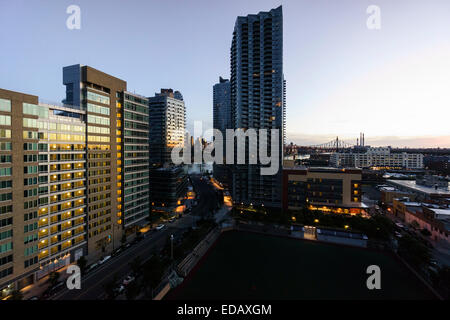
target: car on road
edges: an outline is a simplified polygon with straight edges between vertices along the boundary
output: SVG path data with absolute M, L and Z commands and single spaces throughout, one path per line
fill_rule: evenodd
M 394 233 L 397 238 L 402 238 L 402 235 L 398 232 L 397 231 Z
M 98 262 L 99 266 L 100 265 L 104 263 L 110 259 L 112 257 L 109 255 L 103 258 L 99 261 Z
M 115 295 L 119 295 L 123 293 L 125 289 L 124 285 L 119 285 L 121 286 L 116 287 L 114 290 Z
M 87 272 L 89 272 L 96 268 L 96 266 L 97 268 L 99 264 L 97 263 L 95 263 L 93 264 L 88 267 Z
M 129 284 L 135 280 L 135 277 L 134 277 L 130 275 L 129 275 L 123 280 L 122 284 L 125 286 Z
M 160 230 L 164 228 L 165 226 L 163 223 L 162 225 L 158 225 L 156 228 L 156 230 Z
M 173 223 L 175 220 L 175 218 L 172 218 L 168 220 L 169 223 Z

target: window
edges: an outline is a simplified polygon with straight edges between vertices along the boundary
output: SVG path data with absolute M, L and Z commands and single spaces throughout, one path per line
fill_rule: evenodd
M 39 124 L 37 120 L 38 119 L 23 118 L 23 127 L 38 128 L 39 128 Z
M 93 101 L 99 102 L 105 104 L 110 104 L 110 98 L 99 94 L 88 91 L 87 94 L 87 99 Z
M 0 155 L 0 163 L 11 163 L 12 157 L 11 155 Z
M 7 180 L 5 181 L 1 181 L 0 184 L 0 189 L 11 188 L 12 186 L 12 182 L 11 180 Z
M 88 115 L 88 117 L 87 118 L 89 123 L 93 123 L 96 124 L 105 125 L 109 126 L 110 124 L 110 119 L 105 117 L 96 116 L 92 115 Z
M 87 109 L 90 113 L 91 112 L 97 113 L 105 115 L 110 115 L 110 109 L 107 107 L 98 106 L 94 104 L 88 103 L 87 105 Z
M 0 202 L 7 201 L 11 200 L 12 198 L 12 193 L 3 193 L 5 194 L 0 194 Z
M 10 126 L 11 124 L 11 117 L 9 116 L 4 115 L 0 115 L 0 125 L 6 126 Z
M 47 107 L 36 105 L 25 103 L 23 103 L 23 113 L 25 114 L 38 116 L 41 118 L 48 118 L 48 111 Z
M 11 101 L 9 100 L 4 99 L 0 99 L 0 111 L 11 112 Z
M 0 168 L 0 177 L 3 176 L 11 176 L 12 172 L 12 168 Z
M 7 129 L 0 129 L 0 138 L 11 138 L 11 130 Z
M 0 150 L 3 151 L 11 151 L 12 149 L 12 143 L 10 142 L 1 142 L 0 145 Z

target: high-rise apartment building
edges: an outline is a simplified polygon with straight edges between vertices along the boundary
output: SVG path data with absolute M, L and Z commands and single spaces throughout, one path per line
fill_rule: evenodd
M 231 97 L 232 123 L 234 129 L 268 129 L 268 152 L 278 152 L 278 173 L 274 175 L 260 175 L 261 164 L 249 164 L 247 156 L 245 165 L 233 165 L 232 197 L 235 203 L 252 204 L 274 207 L 281 207 L 281 173 L 283 154 L 285 94 L 285 84 L 283 72 L 283 29 L 282 6 L 269 11 L 237 18 L 233 34 L 231 49 Z M 271 139 L 277 137 L 270 135 L 270 129 L 278 129 L 279 150 L 270 150 Z M 248 152 L 248 143 L 245 150 Z
M 220 77 L 219 82 L 213 86 L 213 128 L 219 130 L 221 133 L 224 140 L 226 136 L 226 129 L 233 129 L 231 118 L 231 85 L 229 80 Z M 226 166 L 226 143 L 223 143 L 222 154 L 223 152 L 223 157 L 222 164 L 213 163 L 213 174 L 215 178 L 226 185 L 229 185 L 231 176 L 230 166 Z
M 150 158 L 150 200 L 153 211 L 163 213 L 170 215 L 175 214 L 176 206 L 180 204 L 183 197 L 186 191 L 187 181 L 187 176 L 184 170 L 181 166 L 174 166 L 170 156 L 173 148 L 179 146 L 184 146 L 185 140 L 186 116 L 185 105 L 183 97 L 179 91 L 174 91 L 171 89 L 161 89 L 160 93 L 156 93 L 154 97 L 149 97 L 149 130 Z
M 123 92 L 123 121 L 122 136 L 123 150 L 122 154 L 123 176 L 122 189 L 124 201 L 123 212 L 123 224 L 127 233 L 136 231 L 139 226 L 144 223 L 149 216 L 149 206 L 150 202 L 149 195 L 149 114 L 148 99 L 144 97 L 128 92 Z
M 74 65 L 63 68 L 63 82 L 66 87 L 66 98 L 64 102 L 80 106 L 80 110 L 86 110 L 87 128 L 87 157 L 88 177 L 87 181 L 88 195 L 87 203 L 88 209 L 88 250 L 89 258 L 94 259 L 112 251 L 115 244 L 119 244 L 122 233 L 123 219 L 123 203 L 122 186 L 123 182 L 122 161 L 122 151 L 123 109 L 121 98 L 127 87 L 126 82 L 88 66 Z
M 15 288 L 21 288 L 32 283 L 38 278 L 75 260 L 86 252 L 87 177 L 86 172 L 86 132 L 85 111 L 66 107 L 39 104 L 38 97 L 0 89 L 0 133 L 1 137 L 0 148 L 0 182 L 1 188 L 0 203 L 0 289 L 4 289 L 3 294 Z
M 150 165 L 157 167 L 160 166 L 167 166 L 173 164 L 171 160 L 171 152 L 174 147 L 179 146 L 184 146 L 186 122 L 186 114 L 185 105 L 181 92 L 170 89 L 161 89 L 160 93 L 156 93 L 154 97 L 149 97 L 149 139 L 151 152 L 150 155 Z
M 148 99 L 126 91 L 126 82 L 87 66 L 74 65 L 63 68 L 63 82 L 66 86 L 66 97 L 62 104 L 52 105 L 39 103 L 39 97 L 0 89 L 0 289 L 4 295 L 16 288 L 22 288 L 51 272 L 77 260 L 85 255 L 90 263 L 119 247 L 122 235 L 135 232 L 149 214 L 149 186 Z

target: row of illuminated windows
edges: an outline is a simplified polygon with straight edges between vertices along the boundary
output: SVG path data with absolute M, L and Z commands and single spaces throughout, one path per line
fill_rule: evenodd
M 102 202 L 89 206 L 89 210 L 88 210 L 89 212 L 92 211 L 102 208 L 107 207 L 111 205 L 111 201 L 104 201 L 106 202 Z
M 105 151 L 110 150 L 110 145 L 95 145 L 89 144 L 88 146 L 88 150 Z
M 88 142 L 110 142 L 110 137 L 108 136 L 88 136 Z
M 106 183 L 110 182 L 110 177 L 106 177 L 104 178 L 99 178 L 93 179 L 89 179 L 89 184 L 92 185 Z
M 43 106 L 35 105 L 27 103 L 23 103 L 23 113 L 26 114 L 31 115 L 38 116 L 41 118 L 48 118 L 48 108 Z
M 110 128 L 104 127 L 88 126 L 88 132 L 91 133 L 106 134 L 110 134 Z
M 87 118 L 89 123 L 99 124 L 101 125 L 105 125 L 109 126 L 110 124 L 110 119 L 105 117 L 98 116 L 92 115 L 88 115 L 88 117 Z
M 11 101 L 9 100 L 4 99 L 0 99 L 0 111 L 11 112 Z
M 89 162 L 89 168 L 100 167 L 109 167 L 110 165 L 110 161 L 105 161 L 103 162 Z
M 99 102 L 105 104 L 110 104 L 110 98 L 93 92 L 87 91 L 87 99 L 93 101 Z
M 96 175 L 101 175 L 110 174 L 110 169 L 105 169 L 103 170 L 95 170 L 89 171 L 89 177 L 98 176 Z
M 26 122 L 27 125 L 25 126 L 30 127 L 42 129 L 53 131 L 61 131 L 80 132 L 84 132 L 86 127 L 78 125 L 73 125 L 61 123 L 55 123 L 51 122 L 51 123 L 39 121 L 36 124 L 36 121 L 31 121 L 37 119 L 31 119 L 23 118 L 28 120 L 24 121 L 24 127 Z
M 49 136 L 50 140 L 53 141 L 57 140 L 60 141 L 65 141 L 84 142 L 85 140 L 85 135 L 67 134 L 62 134 L 50 133 Z
M 92 112 L 106 115 L 110 115 L 110 110 L 108 107 L 104 107 L 89 103 L 87 105 L 87 110 L 90 112 Z M 109 102 L 108 103 L 109 105 Z
M 10 126 L 11 124 L 11 117 L 9 116 L 4 115 L 0 115 L 0 125 L 6 126 Z
M 89 215 L 89 220 L 97 219 L 97 218 L 107 215 L 111 213 L 111 209 L 108 209 L 95 213 Z

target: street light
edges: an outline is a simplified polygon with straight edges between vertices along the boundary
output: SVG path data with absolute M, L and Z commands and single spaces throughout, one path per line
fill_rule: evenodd
M 173 261 L 173 240 L 174 238 L 172 233 L 170 237 L 171 243 L 171 258 Z

